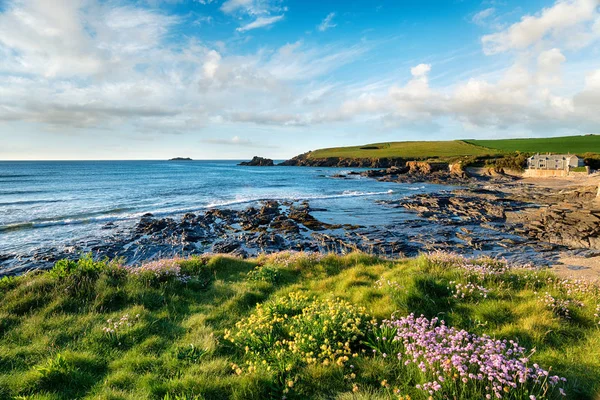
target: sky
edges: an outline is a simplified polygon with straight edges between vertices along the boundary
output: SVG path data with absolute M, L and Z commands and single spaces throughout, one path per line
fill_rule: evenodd
M 258 155 L 281 160 L 317 148 L 391 141 L 555 136 L 600 133 L 600 0 L 435 0 L 0 0 L 0 160 L 71 159 L 161 159 L 182 156 L 198 159 L 243 159 Z

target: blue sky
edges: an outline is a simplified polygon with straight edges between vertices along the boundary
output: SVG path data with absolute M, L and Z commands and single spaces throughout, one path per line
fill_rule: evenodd
M 395 140 L 445 140 L 463 138 L 495 138 L 600 133 L 600 0 L 518 1 L 507 0 L 449 1 L 164 0 L 0 0 L 0 159 L 161 159 L 176 156 L 199 158 L 247 158 L 256 154 L 281 159 L 315 148 Z

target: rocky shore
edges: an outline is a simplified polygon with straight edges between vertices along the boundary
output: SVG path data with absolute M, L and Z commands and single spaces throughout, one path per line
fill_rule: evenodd
M 106 239 L 77 243 L 65 248 L 49 248 L 31 255 L 4 255 L 0 258 L 1 274 L 17 274 L 32 268 L 49 268 L 58 258 L 78 258 L 82 252 L 91 252 L 95 257 L 122 258 L 126 264 L 136 264 L 147 260 L 178 255 L 183 256 L 202 253 L 226 253 L 244 257 L 284 250 L 313 251 L 342 253 L 358 250 L 388 257 L 414 256 L 421 252 L 435 250 L 456 251 L 466 255 L 488 254 L 495 257 L 502 257 L 516 263 L 553 264 L 566 255 L 588 257 L 600 255 L 600 205 L 596 200 L 598 184 L 560 188 L 545 187 L 490 170 L 467 171 L 442 164 L 414 162 L 395 167 L 334 175 L 334 179 L 357 175 L 388 182 L 406 183 L 429 182 L 455 185 L 461 188 L 429 194 L 418 194 L 394 200 L 379 201 L 381 208 L 402 210 L 404 217 L 398 222 L 374 226 L 343 225 L 327 223 L 319 219 L 319 214 L 325 210 L 312 208 L 308 201 L 292 202 L 267 201 L 244 209 L 217 208 L 183 215 L 179 218 L 160 218 L 146 213 L 133 227 L 123 228 L 106 225 L 113 233 Z
M 458 218 L 462 219 L 479 220 L 483 223 L 501 220 L 506 230 L 515 232 L 522 236 L 532 238 L 541 242 L 577 248 L 600 250 L 600 205 L 597 200 L 598 184 L 569 186 L 565 188 L 544 187 L 533 183 L 522 183 L 520 179 L 494 171 L 487 170 L 483 173 L 470 174 L 466 171 L 456 172 L 440 170 L 421 171 L 412 166 L 409 170 L 392 167 L 386 170 L 367 171 L 361 174 L 383 181 L 391 181 L 401 183 L 411 183 L 421 181 L 459 185 L 467 185 L 468 189 L 452 191 L 448 194 L 415 196 L 402 203 L 403 208 L 415 210 L 421 216 L 441 221 Z

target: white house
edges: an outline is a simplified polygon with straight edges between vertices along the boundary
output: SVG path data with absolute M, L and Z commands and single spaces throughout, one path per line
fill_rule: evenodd
M 585 166 L 583 159 L 575 155 L 566 154 L 560 155 L 549 155 L 551 154 L 543 155 L 537 154 L 528 158 L 527 163 L 528 169 L 535 170 L 561 170 L 568 171 L 571 169 Z

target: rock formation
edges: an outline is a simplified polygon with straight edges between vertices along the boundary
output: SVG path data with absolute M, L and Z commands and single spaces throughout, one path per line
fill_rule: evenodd
M 254 156 L 251 161 L 246 162 L 242 162 L 238 165 L 243 166 L 274 166 L 274 163 L 272 159 L 265 158 L 256 156 Z

